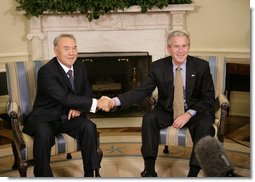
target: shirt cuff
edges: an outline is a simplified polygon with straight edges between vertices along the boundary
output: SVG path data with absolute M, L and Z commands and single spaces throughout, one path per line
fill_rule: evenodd
M 116 106 L 117 107 L 121 105 L 121 103 L 118 97 L 114 97 L 113 99 L 114 99 Z
M 93 97 L 92 101 L 92 105 L 90 109 L 91 114 L 92 113 L 95 113 L 96 112 L 97 104 L 97 99 L 94 99 Z
M 196 115 L 197 111 L 190 109 L 186 112 L 190 113 L 192 117 L 195 115 Z

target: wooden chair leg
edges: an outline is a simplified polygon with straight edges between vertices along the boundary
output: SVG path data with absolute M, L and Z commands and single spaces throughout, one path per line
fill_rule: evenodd
M 27 169 L 29 165 L 27 162 L 22 162 L 18 164 L 18 170 L 21 178 L 22 177 L 27 177 Z
M 98 150 L 99 159 L 99 163 L 100 165 L 103 157 L 103 153 L 100 147 Z
M 18 153 L 16 148 L 14 142 L 12 142 L 12 149 L 14 157 L 14 162 L 12 168 L 13 169 L 18 169 Z
M 163 152 L 163 153 L 168 154 L 169 154 L 169 149 L 167 145 L 165 145 Z
M 218 136 L 218 140 L 222 143 L 224 143 L 224 136 L 219 134 Z
M 67 159 L 72 159 L 72 157 L 71 153 L 67 153 L 66 158 Z

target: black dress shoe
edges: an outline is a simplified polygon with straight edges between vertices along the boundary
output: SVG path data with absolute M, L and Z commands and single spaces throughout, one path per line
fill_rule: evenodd
M 94 171 L 92 170 L 88 171 L 86 171 L 84 177 L 94 177 Z
M 141 177 L 145 177 L 146 170 L 145 172 L 145 170 L 141 172 Z
M 144 170 L 141 174 L 142 177 L 157 177 L 157 173 L 155 171 L 151 173 L 148 173 L 148 172 Z

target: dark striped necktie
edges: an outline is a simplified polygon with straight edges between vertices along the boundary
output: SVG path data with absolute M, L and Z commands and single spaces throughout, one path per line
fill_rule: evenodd
M 69 80 L 71 84 L 73 91 L 74 89 L 74 82 L 73 71 L 71 70 L 70 69 L 67 73 Z

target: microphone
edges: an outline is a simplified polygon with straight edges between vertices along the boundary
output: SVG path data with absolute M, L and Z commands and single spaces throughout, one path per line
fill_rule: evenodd
M 216 139 L 210 136 L 206 136 L 202 138 L 201 138 L 195 146 L 194 150 L 196 158 L 200 164 L 201 168 L 204 172 L 207 177 L 240 177 L 240 175 L 236 174 L 234 171 L 234 167 L 229 160 L 226 154 L 222 144 Z

